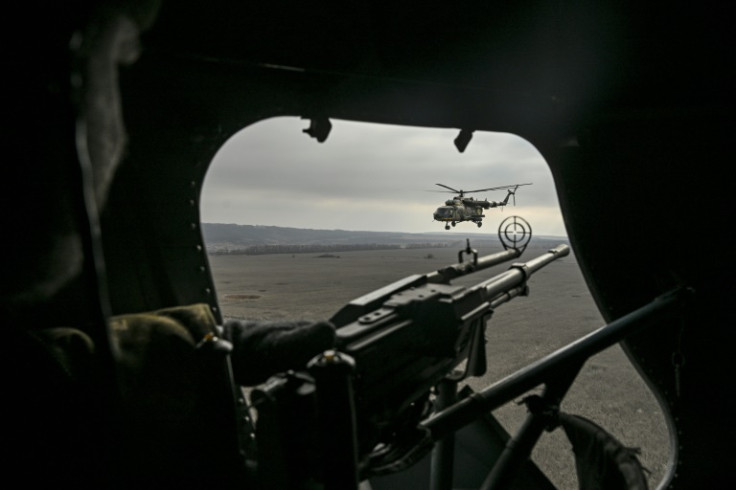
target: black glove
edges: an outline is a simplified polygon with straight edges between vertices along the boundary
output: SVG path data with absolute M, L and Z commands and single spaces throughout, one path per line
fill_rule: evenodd
M 233 344 L 232 361 L 233 372 L 236 383 L 246 386 L 260 384 L 276 373 L 303 368 L 309 360 L 318 354 L 333 347 L 335 340 L 335 327 L 329 322 L 312 323 L 305 321 L 283 322 L 246 322 L 231 320 L 224 324 L 224 337 Z

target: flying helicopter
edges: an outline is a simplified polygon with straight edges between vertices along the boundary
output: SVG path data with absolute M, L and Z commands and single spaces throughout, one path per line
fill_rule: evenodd
M 531 183 L 514 184 L 466 191 L 456 189 L 440 183 L 435 184 L 457 194 L 457 195 L 451 199 L 445 201 L 444 205 L 437 208 L 433 214 L 434 220 L 445 222 L 445 229 L 449 231 L 450 225 L 454 227 L 457 222 L 470 221 L 476 223 L 478 227 L 482 227 L 482 220 L 485 216 L 482 210 L 498 207 L 502 207 L 508 204 L 509 198 L 513 196 L 513 201 L 515 205 L 515 194 L 518 187 L 526 185 L 531 185 Z M 489 191 L 500 190 L 507 189 L 507 196 L 501 201 L 477 200 L 471 197 L 465 197 L 466 194 Z

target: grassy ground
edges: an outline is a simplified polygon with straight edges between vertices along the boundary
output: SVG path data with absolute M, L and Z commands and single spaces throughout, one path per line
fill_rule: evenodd
M 210 261 L 222 310 L 227 317 L 272 320 L 284 318 L 327 319 L 350 300 L 411 274 L 428 272 L 457 261 L 457 249 L 442 249 L 412 249 L 334 253 L 332 257 L 321 257 L 317 254 L 245 256 L 211 256 Z M 530 279 L 530 296 L 515 299 L 496 310 L 487 330 L 488 372 L 484 377 L 468 381 L 473 388 L 480 389 L 603 325 L 603 321 L 588 291 L 573 255 L 552 263 Z M 619 347 L 615 346 L 593 357 L 587 362 L 561 407 L 564 411 L 581 415 L 594 420 L 627 446 L 640 448 L 642 464 L 651 471 L 649 482 L 653 489 L 665 474 L 668 456 L 668 437 L 663 417 L 656 402 Z M 533 455 L 535 461 L 559 489 L 577 489 L 573 456 L 568 442 L 560 429 L 542 437 Z M 512 434 L 524 419 L 526 409 L 511 402 L 493 413 Z M 463 285 L 473 284 L 508 268 L 507 264 L 454 281 Z M 547 250 L 533 243 L 520 260 L 528 260 Z M 481 255 L 499 250 L 477 247 Z

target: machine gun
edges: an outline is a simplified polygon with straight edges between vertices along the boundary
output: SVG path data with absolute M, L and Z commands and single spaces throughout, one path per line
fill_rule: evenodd
M 515 263 L 506 271 L 471 287 L 452 285 L 451 280 L 520 257 L 532 234 L 529 229 L 523 242 L 509 242 L 498 232 L 506 250 L 480 258 L 469 242 L 458 254 L 458 263 L 430 273 L 410 276 L 352 301 L 330 318 L 337 328 L 337 348 L 315 358 L 304 372 L 284 373 L 273 378 L 263 387 L 253 392 L 251 399 L 258 412 L 259 472 L 263 488 L 309 488 L 308 482 L 330 480 L 326 488 L 352 488 L 368 476 L 396 471 L 411 464 L 427 452 L 426 434 L 417 428 L 437 407 L 437 400 L 432 399 L 432 391 L 445 380 L 455 383 L 469 376 L 479 376 L 485 373 L 485 327 L 495 308 L 517 296 L 528 294 L 527 282 L 534 272 L 569 253 L 568 245 L 560 245 L 525 263 Z M 330 461 L 330 475 L 318 474 L 322 461 Z
M 527 282 L 533 273 L 556 259 L 570 254 L 568 245 L 559 246 L 528 262 L 513 264 L 507 271 L 467 288 L 450 284 L 448 277 L 467 274 L 502 262 L 520 254 L 518 250 L 512 249 L 476 260 L 473 265 L 460 263 L 435 273 L 411 277 L 354 301 L 338 312 L 332 319 L 337 327 L 337 350 L 355 360 L 354 383 L 359 440 L 359 454 L 364 454 L 380 444 L 384 449 L 381 457 L 373 457 L 372 465 L 374 472 L 385 464 L 392 463 L 391 451 L 392 439 L 401 439 L 404 428 L 413 426 L 405 423 L 420 416 L 432 388 L 445 378 L 458 381 L 470 376 L 482 376 L 486 369 L 484 328 L 496 307 L 528 292 Z
M 456 397 L 458 384 L 464 377 L 481 375 L 485 370 L 484 330 L 495 308 L 517 296 L 528 293 L 527 282 L 532 274 L 556 259 L 570 254 L 567 245 L 561 245 L 525 263 L 514 263 L 507 271 L 469 287 L 451 285 L 451 280 L 520 256 L 528 240 L 520 247 L 508 246 L 503 240 L 512 234 L 498 232 L 506 251 L 480 258 L 469 245 L 459 253 L 459 263 L 431 273 L 408 277 L 350 302 L 331 319 L 337 327 L 337 347 L 314 358 L 303 371 L 280 374 L 252 393 L 251 400 L 258 413 L 256 432 L 259 488 L 264 490 L 291 489 L 358 490 L 359 481 L 390 473 L 394 479 L 431 452 L 431 489 L 452 489 L 454 432 L 543 383 L 543 393 L 524 398 L 528 411 L 527 420 L 494 461 L 492 470 L 485 473 L 481 489 L 506 488 L 528 458 L 541 433 L 555 426 L 559 404 L 587 359 L 643 328 L 677 312 L 693 294 L 691 288 L 680 285 L 636 309 L 480 391 L 464 397 Z M 405 481 L 389 488 L 404 488 L 415 483 Z M 473 261 L 463 262 L 463 254 L 473 254 Z

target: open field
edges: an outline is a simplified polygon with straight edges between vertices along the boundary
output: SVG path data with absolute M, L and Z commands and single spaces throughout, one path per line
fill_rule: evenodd
M 222 311 L 226 317 L 272 320 L 284 318 L 326 319 L 350 300 L 411 274 L 429 272 L 457 261 L 457 248 L 433 248 L 339 252 L 326 257 L 321 254 L 243 255 L 209 256 Z M 480 389 L 603 325 L 603 321 L 587 289 L 574 257 L 570 255 L 549 265 L 530 279 L 530 296 L 518 298 L 498 308 L 488 326 L 487 339 L 488 372 L 484 377 L 468 382 L 472 387 Z M 651 471 L 649 482 L 654 489 L 666 472 L 669 442 L 664 420 L 657 403 L 620 348 L 616 346 L 601 353 L 587 362 L 562 405 L 562 410 L 590 418 L 602 426 L 627 446 L 641 448 L 641 463 Z M 533 455 L 536 462 L 559 489 L 577 489 L 573 454 L 563 432 L 559 429 L 543 436 Z M 525 407 L 511 403 L 493 412 L 512 435 L 525 416 Z M 474 284 L 507 269 L 507 263 L 454 281 L 462 285 Z M 552 242 L 534 241 L 519 260 L 526 261 L 546 251 Z M 480 255 L 497 252 L 489 244 L 475 243 Z

